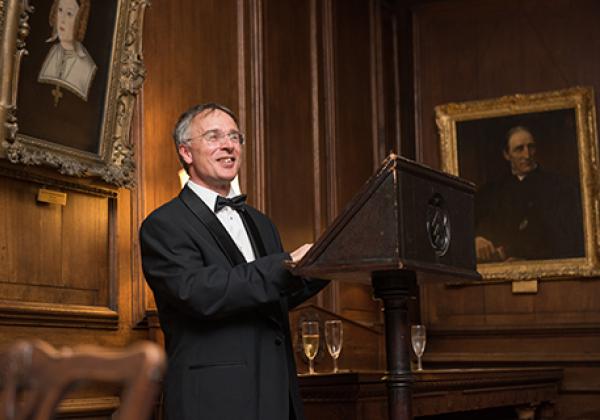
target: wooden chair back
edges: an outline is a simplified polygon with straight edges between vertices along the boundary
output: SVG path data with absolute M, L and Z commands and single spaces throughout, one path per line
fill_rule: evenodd
M 147 341 L 138 342 L 124 349 L 110 349 L 94 345 L 83 345 L 70 348 L 57 349 L 42 340 L 21 340 L 14 343 L 0 355 L 0 420 L 48 420 L 53 418 L 60 401 L 73 385 L 87 381 L 117 384 L 122 386 L 120 406 L 113 417 L 125 420 L 147 420 L 152 412 L 160 389 L 160 382 L 166 367 L 166 359 L 164 351 L 158 344 Z

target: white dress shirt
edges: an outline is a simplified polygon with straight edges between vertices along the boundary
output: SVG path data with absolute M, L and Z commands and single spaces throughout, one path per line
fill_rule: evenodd
M 241 218 L 238 212 L 230 207 L 224 207 L 215 214 L 227 231 L 245 258 L 247 262 L 255 261 L 255 257 L 249 237 Z M 214 213 L 215 203 L 219 194 L 209 189 L 199 185 L 188 179 L 187 185 Z M 227 198 L 232 198 L 239 194 L 231 187 Z

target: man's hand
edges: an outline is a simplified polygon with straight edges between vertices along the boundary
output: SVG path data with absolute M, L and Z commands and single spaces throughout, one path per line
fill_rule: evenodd
M 290 253 L 293 262 L 295 263 L 302 259 L 305 254 L 309 251 L 313 244 L 312 243 L 310 244 L 305 244 L 301 246 L 295 250 Z
M 477 261 L 487 262 L 496 261 L 502 261 L 506 260 L 506 257 L 504 249 L 502 246 L 497 247 L 489 240 L 481 236 L 477 236 L 475 239 L 475 244 Z

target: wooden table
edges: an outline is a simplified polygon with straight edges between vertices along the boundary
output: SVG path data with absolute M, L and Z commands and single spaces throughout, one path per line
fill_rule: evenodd
M 413 372 L 414 382 L 412 388 L 412 408 L 414 417 L 440 415 L 442 419 L 444 414 L 473 412 L 479 410 L 505 409 L 510 408 L 515 410 L 514 418 L 521 420 L 546 419 L 553 419 L 553 404 L 557 396 L 559 386 L 563 373 L 561 368 L 500 368 L 496 369 L 473 369 L 427 370 L 420 372 Z M 304 403 L 307 420 L 384 420 L 388 418 L 386 385 L 382 379 L 384 372 L 344 372 L 337 374 L 300 375 L 299 380 L 301 393 Z

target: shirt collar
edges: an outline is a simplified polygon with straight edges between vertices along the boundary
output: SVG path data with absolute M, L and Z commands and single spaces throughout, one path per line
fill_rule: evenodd
M 215 204 L 219 194 L 214 191 L 210 189 L 197 184 L 190 180 L 188 180 L 187 185 L 214 213 Z M 228 194 L 226 198 L 231 198 L 238 195 L 235 191 L 231 186 Z

